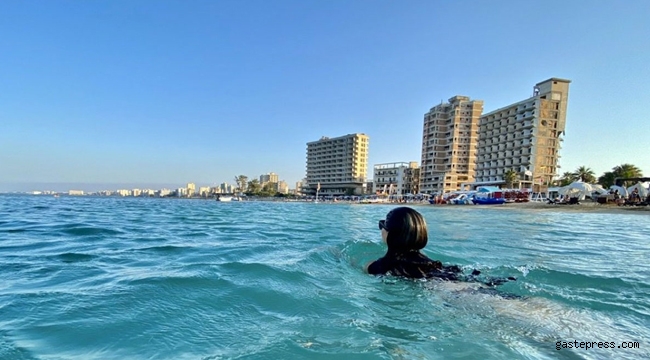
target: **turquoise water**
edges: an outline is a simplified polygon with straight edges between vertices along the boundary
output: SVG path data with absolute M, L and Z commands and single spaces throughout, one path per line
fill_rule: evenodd
M 19 196 L 0 196 L 0 359 L 307 359 L 330 358 L 355 359 L 446 359 L 479 358 L 573 359 L 644 358 L 650 357 L 650 212 L 610 214 L 582 210 L 419 206 L 429 225 L 430 240 L 425 252 L 431 257 L 495 276 L 517 276 L 518 280 L 499 287 L 500 292 L 524 296 L 514 300 L 477 289 L 478 285 L 400 280 L 365 275 L 360 268 L 385 253 L 376 224 L 393 206 L 255 202 L 225 203 L 198 200 Z M 639 342 L 639 349 L 556 349 L 556 341 Z

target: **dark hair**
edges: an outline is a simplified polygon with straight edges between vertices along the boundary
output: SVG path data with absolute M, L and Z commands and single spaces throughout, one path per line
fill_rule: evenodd
M 386 230 L 389 232 L 386 240 L 389 250 L 398 251 L 406 251 L 419 250 L 425 247 L 428 241 L 427 227 L 424 219 L 420 213 L 413 209 L 408 207 L 399 207 L 390 211 L 386 217 Z

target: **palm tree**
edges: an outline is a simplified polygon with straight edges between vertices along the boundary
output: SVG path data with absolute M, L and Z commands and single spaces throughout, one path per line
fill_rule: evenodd
M 592 169 L 589 168 L 584 166 L 580 166 L 573 174 L 573 176 L 583 182 L 590 183 L 594 183 L 596 180 L 595 175 Z
M 235 181 L 237 185 L 237 191 L 238 193 L 242 193 L 246 191 L 247 185 L 248 177 L 244 175 L 240 175 L 235 177 Z
M 642 172 L 639 168 L 634 165 L 630 164 L 623 164 L 613 168 L 614 173 L 619 177 L 629 178 L 642 177 Z
M 512 188 L 514 183 L 517 179 L 518 178 L 518 174 L 515 170 L 511 169 L 508 169 L 504 174 L 503 178 L 506 183 L 507 188 Z
M 570 184 L 576 180 L 576 179 L 573 173 L 569 172 L 564 172 L 560 178 L 559 181 L 559 186 L 565 186 Z
M 623 164 L 618 166 L 617 166 L 612 169 L 615 176 L 615 178 L 632 178 L 643 177 L 642 172 L 639 168 L 634 165 L 630 164 Z M 633 185 L 626 182 L 626 186 Z

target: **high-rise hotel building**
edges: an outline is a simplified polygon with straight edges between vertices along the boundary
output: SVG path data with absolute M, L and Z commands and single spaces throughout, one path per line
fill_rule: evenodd
M 319 140 L 307 143 L 306 184 L 303 184 L 303 191 L 308 195 L 314 195 L 320 185 L 319 195 L 340 195 L 351 194 L 362 195 L 366 184 L 369 137 L 365 134 L 357 133 L 334 138 L 323 137 Z
M 446 103 L 442 103 L 432 108 L 424 116 L 420 177 L 420 192 L 430 194 L 460 190 L 461 184 L 474 182 L 479 128 L 479 121 L 483 108 L 483 100 L 472 100 L 465 96 L 454 96 Z
M 558 171 L 559 152 L 565 128 L 569 86 L 570 80 L 552 78 L 535 85 L 532 97 L 480 116 L 480 127 L 475 185 L 497 185 L 505 183 L 504 174 L 511 169 L 517 172 L 518 176 L 517 182 L 523 187 L 533 187 L 550 183 Z

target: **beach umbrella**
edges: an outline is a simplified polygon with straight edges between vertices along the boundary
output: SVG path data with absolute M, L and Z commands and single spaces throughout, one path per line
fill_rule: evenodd
M 628 195 L 627 189 L 624 187 L 615 185 L 611 185 L 610 188 L 610 189 L 612 192 L 618 190 L 619 195 L 622 197 L 627 197 Z
M 633 189 L 638 189 L 638 192 L 641 198 L 643 199 L 647 197 L 648 193 L 648 189 L 646 189 L 639 181 L 638 183 L 628 188 L 627 187 L 628 194 L 630 194 L 635 190 Z
M 571 185 L 566 185 L 568 186 L 561 187 L 557 190 L 559 194 L 563 196 L 566 195 L 572 195 L 576 194 L 580 192 L 580 190 L 574 187 L 569 186 Z
M 593 190 L 591 191 L 595 192 L 600 195 L 607 194 L 608 192 L 608 190 L 604 189 L 601 185 L 595 184 L 593 185 L 592 186 Z
M 559 193 L 563 195 L 567 195 L 575 197 L 583 198 L 587 195 L 591 195 L 594 190 L 594 188 L 591 184 L 580 181 L 576 181 L 568 185 L 559 189 Z

